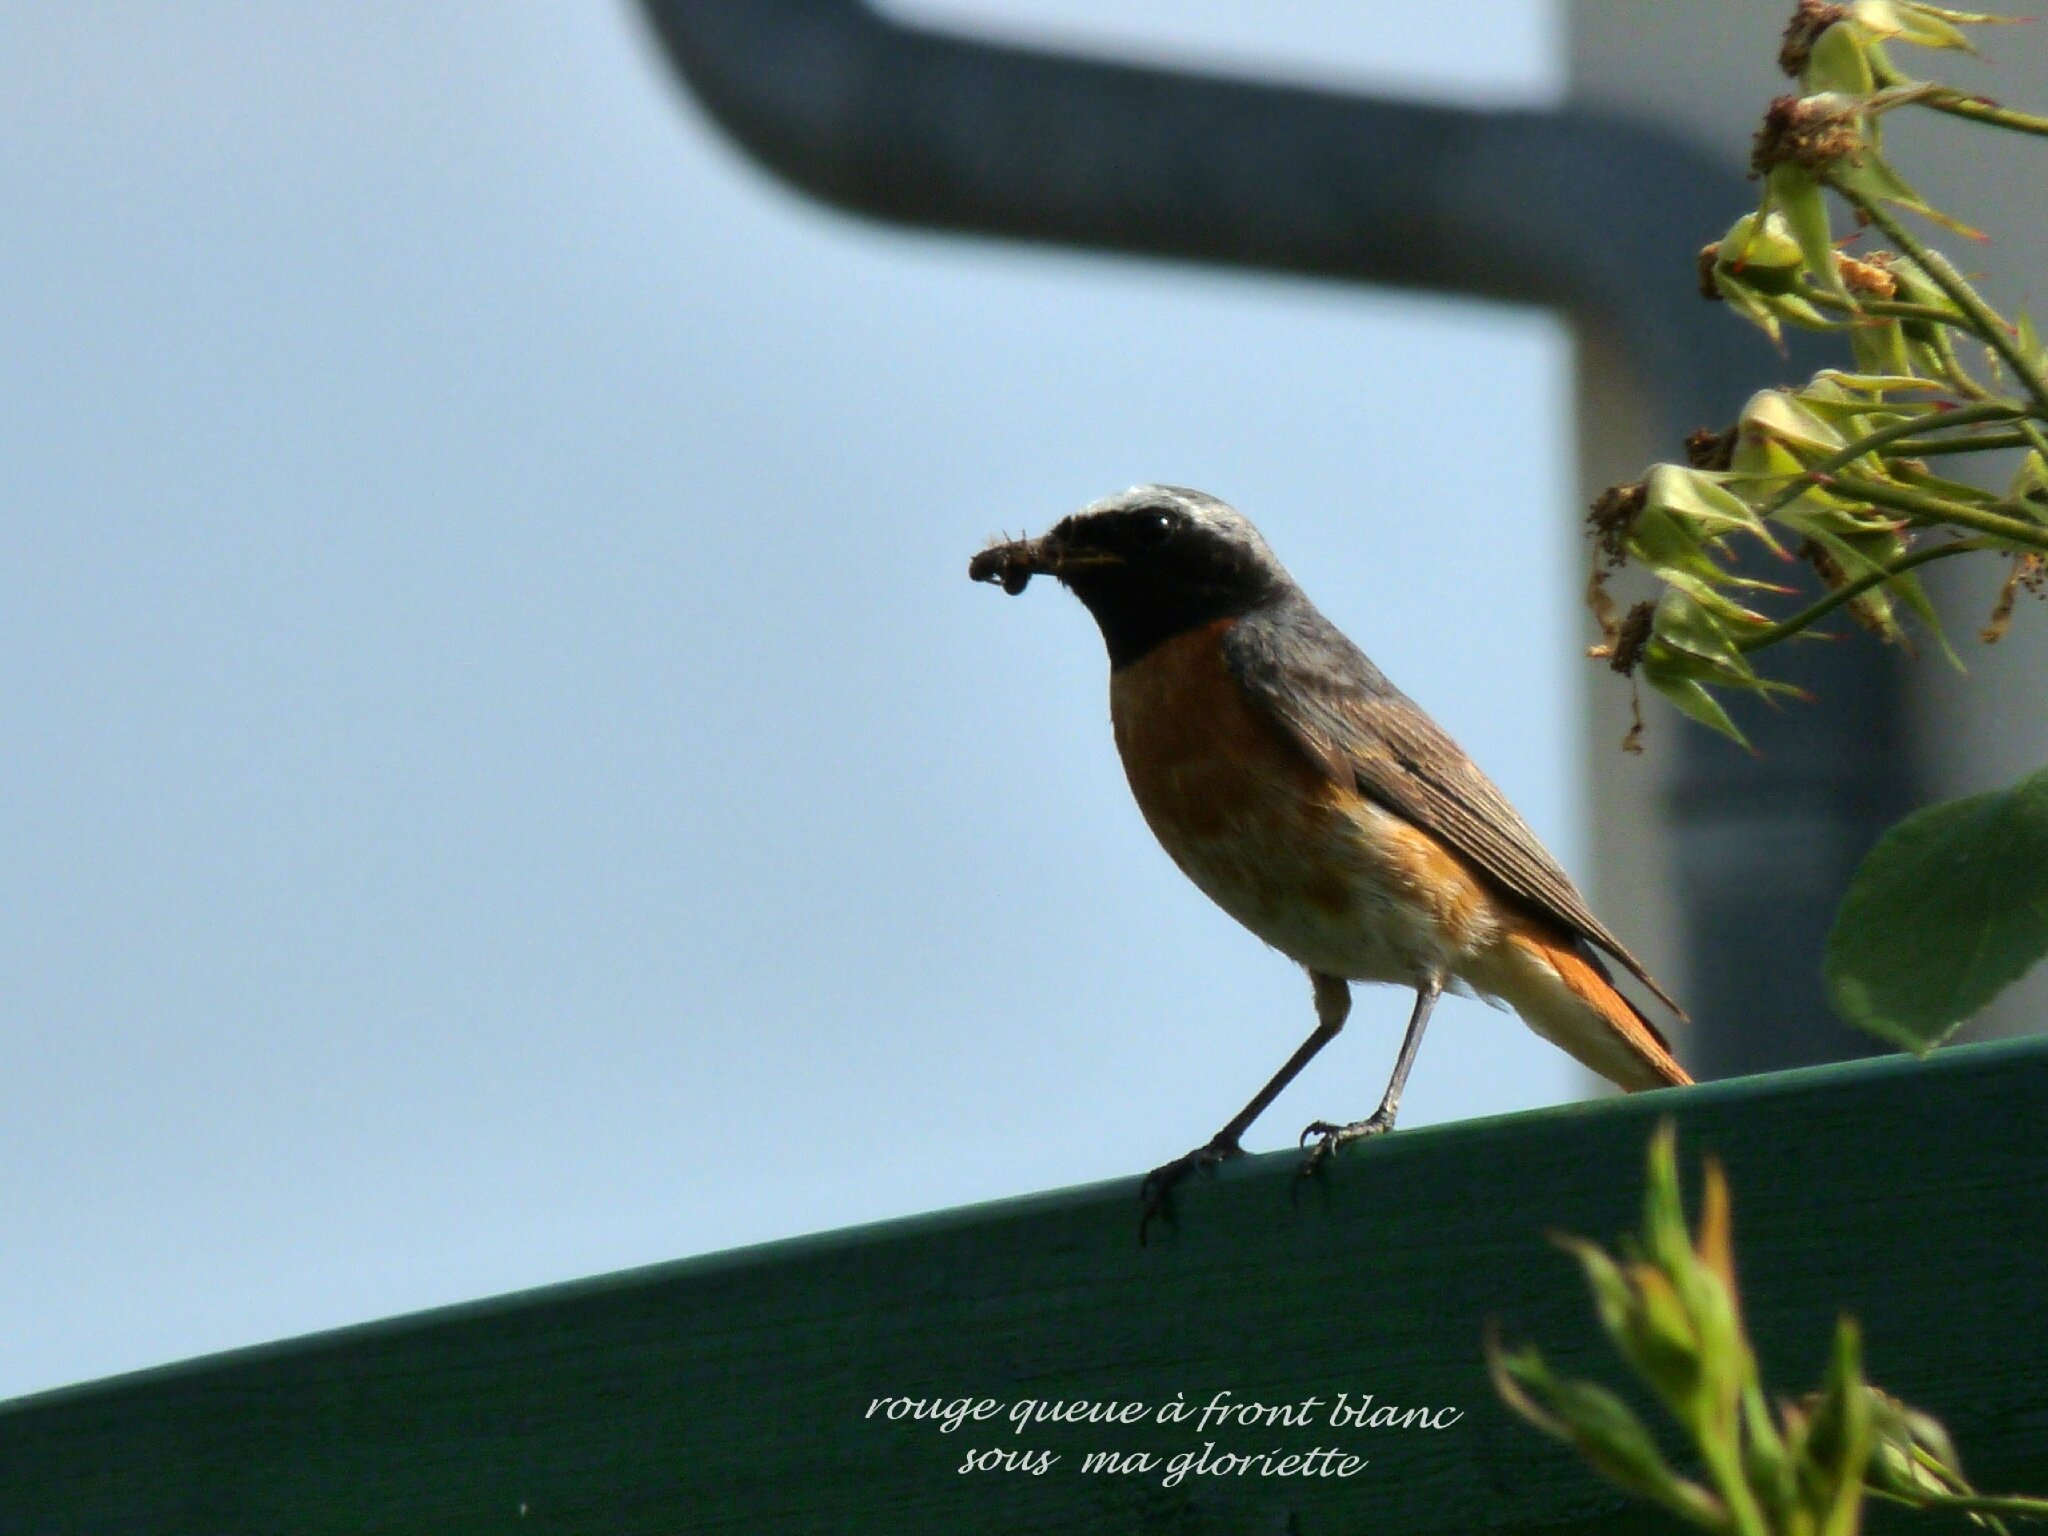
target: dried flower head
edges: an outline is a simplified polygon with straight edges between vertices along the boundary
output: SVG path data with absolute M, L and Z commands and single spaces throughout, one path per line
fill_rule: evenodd
M 1807 96 L 1782 96 L 1773 100 L 1753 141 L 1751 168 L 1760 176 L 1781 164 L 1792 163 L 1816 172 L 1842 160 L 1858 158 L 1865 146 L 1861 126 L 1862 105 L 1852 97 L 1830 94 Z
M 2038 597 L 2048 593 L 2048 563 L 2039 553 L 2025 552 L 2014 556 L 2013 564 L 1980 636 L 1982 643 L 1994 644 L 2003 639 L 2009 628 L 2017 598 L 2023 589 Z
M 1627 560 L 1626 541 L 1647 500 L 1643 482 L 1632 482 L 1609 487 L 1592 504 L 1587 520 L 1603 557 L 1610 568 L 1622 566 Z
M 1847 18 L 1849 14 L 1847 7 L 1822 0 L 1800 0 L 1783 34 L 1778 62 L 1785 75 L 1798 78 L 1805 69 L 1816 41 L 1828 27 Z
M 1897 297 L 1898 280 L 1890 268 L 1891 252 L 1873 252 L 1867 259 L 1858 259 L 1838 252 L 1836 258 L 1837 270 L 1846 287 L 1853 293 L 1861 296 L 1887 300 Z
M 1731 466 L 1733 452 L 1740 429 L 1732 426 L 1718 432 L 1704 426 L 1689 434 L 1685 441 L 1686 460 L 1692 468 L 1712 472 L 1727 471 Z
M 1647 600 L 1632 606 L 1619 625 L 1608 661 L 1612 670 L 1623 675 L 1632 675 L 1642 658 L 1652 634 L 1654 613 L 1654 605 Z

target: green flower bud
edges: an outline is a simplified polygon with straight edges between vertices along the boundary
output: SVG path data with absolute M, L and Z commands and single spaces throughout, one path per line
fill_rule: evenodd
M 1802 254 L 1782 215 L 1774 211 L 1766 214 L 1748 213 L 1738 219 L 1721 241 L 1706 249 L 1712 253 L 1710 274 L 1714 279 L 1739 281 L 1760 292 L 1775 294 L 1789 291 L 1796 287 L 1803 262 Z

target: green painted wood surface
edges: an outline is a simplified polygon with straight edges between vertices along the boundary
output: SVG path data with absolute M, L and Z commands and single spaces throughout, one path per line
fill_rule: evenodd
M 1612 1375 L 1572 1267 L 1544 1241 L 1553 1228 L 1609 1238 L 1633 1223 L 1645 1137 L 1660 1114 L 1675 1115 L 1689 1171 L 1711 1149 L 1733 1177 L 1742 1283 L 1770 1381 L 1787 1391 L 1811 1385 L 1836 1311 L 1864 1319 L 1872 1378 L 1947 1418 L 1982 1486 L 2048 1488 L 2048 1040 L 1870 1062 L 1399 1134 L 1348 1152 L 1324 1187 L 1290 1202 L 1291 1156 L 1254 1159 L 1188 1195 L 1179 1231 L 1140 1250 L 1130 1180 L 694 1260 L 195 1362 L 0 1405 L 0 1532 L 318 1536 L 322 1533 L 1027 1532 L 1329 1532 L 1656 1531 L 1558 1448 L 1503 1416 L 1481 1374 L 1479 1337 L 1490 1316 L 1572 1369 Z M 1019 1435 L 999 1419 L 945 1434 L 931 1423 L 864 1418 L 876 1396 L 1206 1403 L 1219 1390 L 1274 1404 L 1371 1392 L 1379 1404 L 1462 1408 L 1464 1418 L 1442 1430 L 1044 1425 Z M 1235 1453 L 1337 1446 L 1370 1462 L 1351 1478 L 1084 1475 L 1076 1463 L 1089 1450 L 1177 1452 L 1208 1441 Z M 1044 1475 L 957 1471 L 969 1448 L 1049 1450 L 1062 1459 Z

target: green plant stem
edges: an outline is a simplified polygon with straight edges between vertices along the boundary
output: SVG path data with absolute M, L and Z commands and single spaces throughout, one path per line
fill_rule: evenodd
M 1921 104 L 1935 110 L 2016 131 L 2048 137 L 2048 118 L 2018 111 L 1985 99 L 1950 89 L 1943 89 L 1931 93 L 1919 99 Z
M 2048 378 L 2022 355 L 2010 328 L 1940 253 L 1924 245 L 1884 208 L 1880 200 L 1864 198 L 1846 189 L 1840 181 L 1830 176 L 1827 183 L 1856 207 L 1926 273 L 1970 320 L 1973 331 L 1996 353 L 2023 385 L 2040 413 L 2048 416 Z
M 1798 499 L 1814 475 L 1832 475 L 1870 453 L 1902 440 L 1917 432 L 1951 430 L 1994 421 L 2008 421 L 2025 415 L 2025 407 L 2010 402 L 1985 402 L 1945 412 L 1925 414 L 1879 428 L 1830 455 L 1805 476 L 1797 477 L 1760 510 L 1758 516 L 1766 519 Z
M 1944 432 L 1991 422 L 2019 420 L 2027 414 L 2025 406 L 2010 401 L 1987 401 L 1946 411 L 1934 411 L 1876 429 L 1846 446 L 1816 468 L 1823 473 L 1846 467 L 1865 455 L 1919 432 L 1933 431 Z
M 1996 509 L 2013 510 L 2013 503 L 2005 497 L 1981 487 L 1937 475 L 1920 463 L 1911 459 L 1896 458 L 1888 461 L 1887 468 L 1892 476 L 1907 487 L 1938 498 Z
M 1951 1494 L 1916 1497 L 1871 1487 L 1870 1492 L 1888 1501 L 1922 1509 L 1945 1509 L 1963 1513 L 1994 1515 L 2007 1514 L 2034 1519 L 2048 1518 L 2048 1499 L 2016 1495 Z
M 2044 463 L 2048 463 L 2048 435 L 2044 435 L 2040 425 L 2031 420 L 2023 419 L 2018 424 L 2018 429 L 2028 440 L 2035 451 L 2042 456 Z
M 1924 524 L 1966 527 L 1979 533 L 2048 551 L 2048 527 L 1964 504 L 1930 496 L 1856 476 L 1817 473 L 1810 477 L 1815 484 L 1873 504 L 1902 512 Z
M 1858 306 L 1864 313 L 1882 318 L 1919 321 L 1968 329 L 1962 318 L 1937 306 L 1912 303 L 1900 300 L 1865 299 Z
M 1946 439 L 1926 438 L 1904 438 L 1891 444 L 1893 455 L 1910 458 L 1922 458 L 1965 453 L 2000 451 L 2034 446 L 2033 438 L 2023 430 L 2012 429 Z
M 1978 537 L 1920 549 L 1898 558 L 1881 569 L 1848 582 L 1799 612 L 1752 635 L 1735 640 L 1737 649 L 1745 653 L 1769 647 L 1807 629 L 1833 611 L 1873 588 L 1918 566 L 1956 554 L 1980 551 L 1994 546 L 1990 538 Z
M 1968 316 L 1979 339 L 2002 360 L 2024 386 L 2039 413 L 2048 414 L 2048 379 L 2019 349 L 2013 328 L 1990 307 L 1941 252 L 1920 244 L 1881 207 L 1865 204 L 1865 210 L 1922 268 Z
M 2018 111 L 1976 94 L 1929 82 L 1913 101 L 1928 108 L 2013 131 L 2048 137 L 2048 117 Z M 1908 88 L 1920 83 L 1898 70 L 1879 49 L 1868 52 L 1875 84 L 1884 89 Z
M 1957 393 L 1976 400 L 1990 399 L 1991 392 L 1984 386 L 1965 368 L 1956 354 L 1950 332 L 1945 329 L 1933 332 L 1929 343 L 1941 361 L 1944 376 Z
M 1967 322 L 1960 316 L 1937 306 L 1874 298 L 1854 301 L 1808 284 L 1802 284 L 1798 296 L 1817 307 L 1852 316 L 1861 315 L 1890 319 L 1918 321 L 1969 330 Z
M 1738 1448 L 1716 1436 L 1700 1436 L 1697 1442 L 1706 1467 L 1740 1536 L 1771 1536 L 1771 1528 L 1750 1485 Z

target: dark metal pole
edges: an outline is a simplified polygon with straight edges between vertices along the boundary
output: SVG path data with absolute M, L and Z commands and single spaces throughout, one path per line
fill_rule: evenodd
M 1578 111 L 1485 110 L 1384 99 L 1097 61 L 943 35 L 887 21 L 857 0 L 641 0 L 673 65 L 734 141 L 783 181 L 846 210 L 896 223 L 1557 306 L 1623 345 L 1672 453 L 1687 429 L 1727 423 L 1753 388 L 1808 371 L 1808 360 L 1774 355 L 1749 328 L 1693 295 L 1695 251 L 1755 198 L 1732 167 L 1659 130 Z M 1888 657 L 1854 643 L 1797 649 L 1790 671 L 1823 702 L 1744 714 L 1760 755 L 1753 760 L 1699 730 L 1683 732 L 1668 783 L 1700 1028 L 1692 1055 L 1702 1075 L 1723 1075 L 1862 1052 L 1868 1045 L 1829 1016 L 1818 980 L 1819 944 L 1853 862 L 1912 795 L 1901 746 L 1901 690 Z

